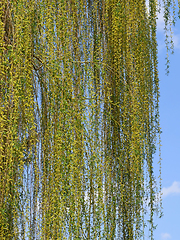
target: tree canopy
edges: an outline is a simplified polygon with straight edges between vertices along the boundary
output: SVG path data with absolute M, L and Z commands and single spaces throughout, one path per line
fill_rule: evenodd
M 159 6 L 156 0 L 149 0 L 149 11 L 144 0 L 17 0 L 0 0 L 0 7 L 0 239 L 9 239 L 143 239 L 147 213 L 150 224 L 149 235 L 153 240 L 154 216 L 156 210 L 161 214 L 161 195 L 161 158 L 159 162 L 160 174 L 158 183 L 153 170 L 153 156 L 158 142 L 160 146 L 159 101 L 159 85 L 157 52 L 156 23 Z M 163 0 L 167 50 L 169 50 L 168 32 L 171 32 L 171 26 L 175 20 L 175 1 Z

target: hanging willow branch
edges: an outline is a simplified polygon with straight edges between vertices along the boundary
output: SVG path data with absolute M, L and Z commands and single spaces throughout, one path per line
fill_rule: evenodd
M 157 1 L 149 0 L 149 15 L 146 8 L 145 1 L 93 0 L 84 1 L 80 0 L 63 1 L 59 0 L 38 0 L 24 1 L 0 0 L 0 170 L 0 239 L 125 239 L 141 239 L 145 236 L 144 227 L 148 218 L 150 223 L 149 236 L 153 240 L 154 214 L 157 209 L 161 215 L 161 199 L 157 202 L 157 197 L 161 191 L 161 180 L 159 190 L 153 170 L 153 158 L 158 137 L 160 142 L 159 105 L 159 87 L 156 33 Z M 171 2 L 164 0 L 165 18 L 165 31 L 171 24 Z

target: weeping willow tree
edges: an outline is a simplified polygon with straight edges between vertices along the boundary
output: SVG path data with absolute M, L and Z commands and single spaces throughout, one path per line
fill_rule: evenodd
M 149 14 L 144 0 L 30 0 L 0 0 L 0 7 L 0 239 L 118 239 L 143 239 L 147 218 L 149 222 L 149 236 L 153 240 L 154 216 L 157 210 L 161 216 L 161 200 L 157 201 L 158 194 L 161 190 L 161 180 L 159 187 L 153 170 L 153 155 L 160 135 L 159 114 L 159 88 L 156 31 L 158 4 L 156 0 L 149 0 Z M 175 3 L 168 0 L 163 1 L 165 24 L 167 34 L 175 20 L 171 16 L 171 8 L 175 9 Z M 165 42 L 169 50 L 168 35 Z

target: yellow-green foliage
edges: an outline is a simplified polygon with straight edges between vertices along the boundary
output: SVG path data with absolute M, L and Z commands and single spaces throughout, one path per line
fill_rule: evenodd
M 153 240 L 154 212 L 157 208 L 161 212 L 156 199 L 161 188 L 156 190 L 157 185 L 153 170 L 153 155 L 155 151 L 156 139 L 160 136 L 159 115 L 159 84 L 157 64 L 156 21 L 158 2 L 149 0 L 149 15 L 147 12 L 145 0 L 39 0 L 0 0 L 0 7 L 0 239 L 125 239 L 142 239 L 144 232 L 146 206 L 145 201 L 149 202 L 150 235 Z M 170 20 L 169 10 L 171 6 L 170 1 L 164 0 L 166 31 Z

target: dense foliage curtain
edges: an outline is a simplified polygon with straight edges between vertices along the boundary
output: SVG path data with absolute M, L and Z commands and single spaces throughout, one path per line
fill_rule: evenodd
M 159 84 L 157 64 L 156 19 L 159 4 L 154 0 L 149 0 L 149 14 L 144 0 L 6 0 L 0 0 L 0 7 L 0 239 L 124 239 L 143 239 L 147 213 L 150 224 L 149 234 L 153 240 L 154 214 L 161 204 L 158 200 L 161 187 L 157 181 L 153 171 L 153 156 L 160 135 L 159 114 Z M 164 0 L 166 32 L 171 24 L 170 12 L 171 6 L 170 1 Z

